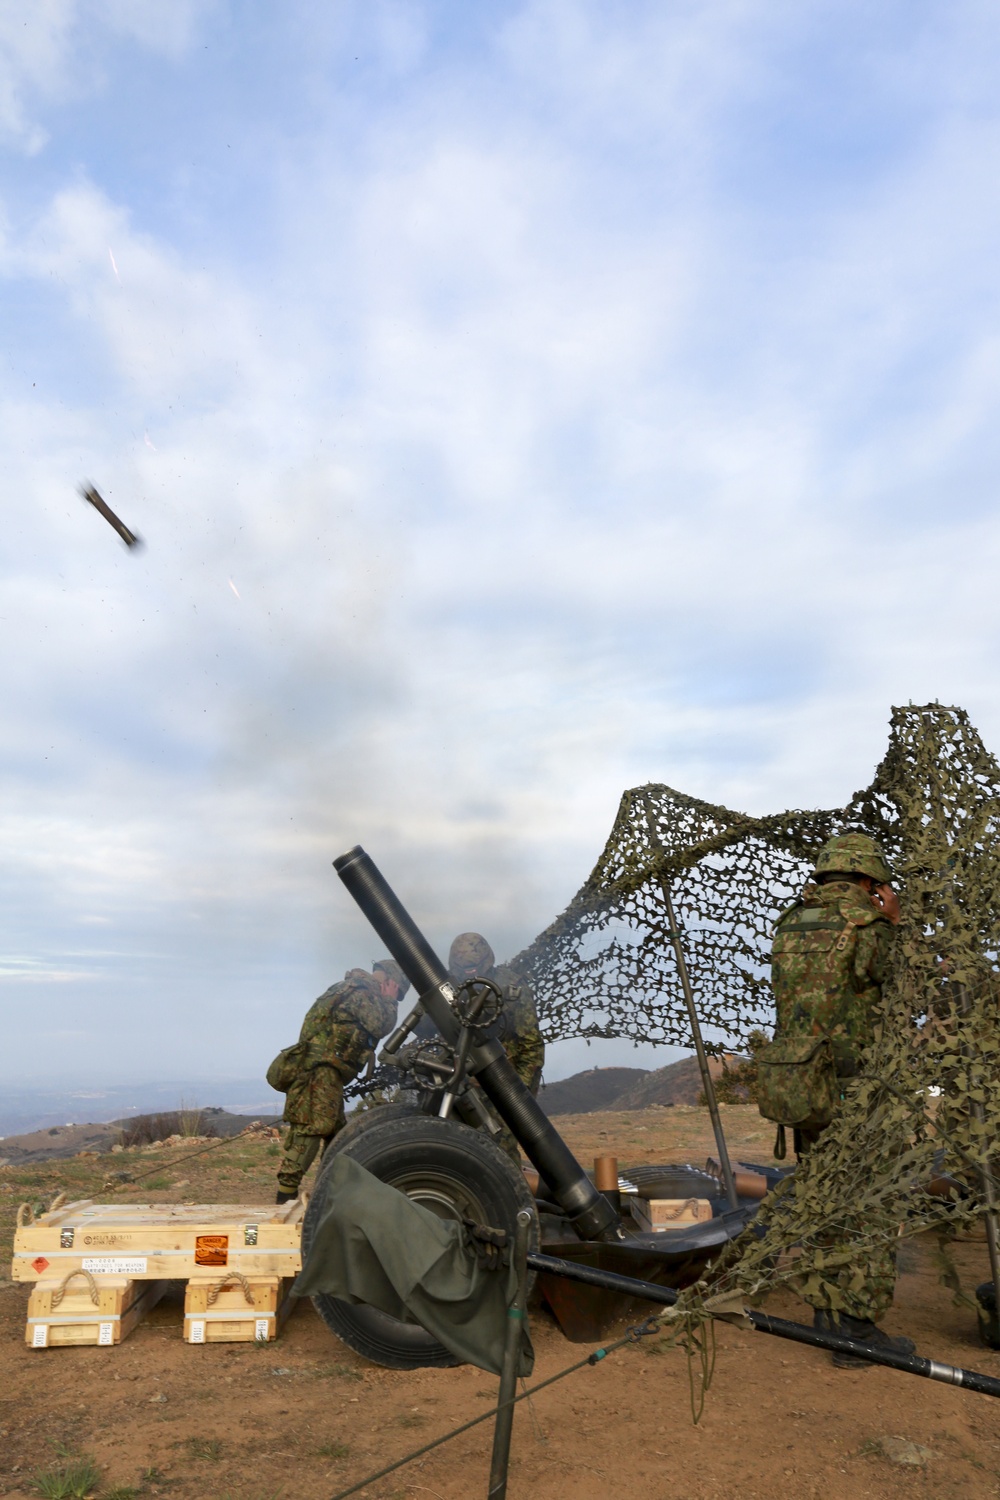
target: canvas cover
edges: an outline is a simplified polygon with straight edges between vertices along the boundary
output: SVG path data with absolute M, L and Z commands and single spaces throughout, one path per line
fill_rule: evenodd
M 460 1360 L 499 1376 L 502 1364 L 508 1310 L 516 1294 L 516 1271 L 512 1266 L 496 1271 L 484 1269 L 465 1244 L 462 1224 L 442 1218 L 380 1180 L 348 1156 L 339 1153 L 325 1171 L 327 1207 L 315 1231 L 306 1259 L 291 1292 L 299 1297 L 323 1292 L 353 1304 L 368 1304 L 398 1319 L 416 1321 Z M 528 1376 L 533 1369 L 534 1355 L 525 1319 L 519 1374 Z

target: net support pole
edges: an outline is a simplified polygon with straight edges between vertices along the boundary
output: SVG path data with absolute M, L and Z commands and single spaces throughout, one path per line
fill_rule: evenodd
M 740 1207 L 715 1091 L 681 940 L 681 934 L 677 924 L 669 880 L 661 873 L 658 878 L 669 925 L 669 933 L 688 1016 L 698 1064 L 716 1143 L 727 1199 L 732 1210 Z M 644 800 L 647 826 L 652 847 L 662 858 L 665 854 L 657 832 L 651 805 L 647 795 Z
M 991 1274 L 998 1318 L 1000 1316 L 1000 1234 L 998 1230 L 998 1207 L 992 1174 L 988 1170 L 980 1172 L 980 1181 L 985 1203 L 984 1220 Z M 964 1017 L 970 1012 L 971 1006 L 965 984 L 957 985 L 960 1010 Z M 970 1099 L 970 1110 L 974 1119 L 985 1126 L 985 1112 L 982 1102 Z M 966 1045 L 962 1050 L 964 1055 L 971 1056 L 971 1049 Z
M 517 1277 L 515 1296 L 508 1310 L 503 1358 L 498 1397 L 488 1494 L 488 1500 L 506 1500 L 509 1459 L 513 1419 L 513 1409 L 526 1313 L 528 1244 L 532 1215 L 527 1209 L 518 1213 L 512 1254 Z

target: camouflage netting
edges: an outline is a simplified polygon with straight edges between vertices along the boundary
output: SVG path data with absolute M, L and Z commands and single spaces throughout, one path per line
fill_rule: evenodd
M 625 791 L 609 840 L 592 874 L 564 912 L 510 963 L 528 976 L 535 990 L 542 1029 L 547 1041 L 577 1036 L 615 1038 L 694 1046 L 671 946 L 663 885 L 668 882 L 702 1025 L 716 1034 L 715 1051 L 740 1043 L 774 1015 L 769 980 L 770 929 L 777 915 L 798 893 L 823 842 L 846 821 L 862 827 L 845 812 L 787 813 L 759 819 L 706 803 L 659 784 Z
M 869 1253 L 905 1234 L 966 1223 L 982 1212 L 1000 1112 L 1000 1028 L 997 1007 L 1000 936 L 1000 769 L 962 710 L 934 704 L 893 710 L 889 749 L 871 785 L 840 810 L 750 818 L 655 785 L 626 792 L 608 845 L 592 875 L 566 911 L 516 960 L 536 985 L 546 1036 L 619 1036 L 692 1045 L 664 912 L 663 881 L 670 884 L 702 1023 L 731 1045 L 743 1043 L 754 1028 L 774 1025 L 768 970 L 771 924 L 797 893 L 821 844 L 834 833 L 857 829 L 877 837 L 889 855 L 903 903 L 891 978 L 883 993 L 874 1042 L 862 1059 L 863 1076 L 847 1085 L 842 1110 L 787 1187 L 764 1202 L 754 1235 L 735 1242 L 717 1267 L 712 1290 L 749 1297 L 784 1283 L 806 1294 L 833 1283 L 832 1303 L 848 1310 Z M 931 1196 L 923 1186 L 945 1171 L 966 1186 L 965 1198 Z
M 860 829 L 882 842 L 905 889 L 911 922 L 918 912 L 930 924 L 918 949 L 906 923 L 901 946 L 916 959 L 947 945 L 979 974 L 994 966 L 1000 926 L 992 897 L 998 858 L 992 839 L 1000 811 L 1000 772 L 962 710 L 933 705 L 893 710 L 890 746 L 873 782 L 842 809 L 751 817 L 654 784 L 625 792 L 606 847 L 590 877 L 563 913 L 511 962 L 531 979 L 546 1039 L 612 1037 L 694 1046 L 670 942 L 663 883 L 670 888 L 702 1026 L 717 1034 L 715 1051 L 745 1042 L 752 1030 L 774 1023 L 769 976 L 771 931 L 777 915 L 799 894 L 821 845 L 835 833 Z M 937 998 L 938 971 L 922 980 L 923 1004 Z

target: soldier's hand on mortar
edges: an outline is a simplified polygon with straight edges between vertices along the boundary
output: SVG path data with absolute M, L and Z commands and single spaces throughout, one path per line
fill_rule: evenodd
M 900 908 L 898 896 L 890 884 L 884 883 L 875 886 L 872 892 L 872 899 L 892 925 L 897 925 L 900 920 Z

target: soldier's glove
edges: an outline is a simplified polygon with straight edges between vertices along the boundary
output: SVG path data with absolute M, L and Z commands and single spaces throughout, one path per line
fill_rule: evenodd
M 509 1266 L 508 1236 L 504 1230 L 481 1224 L 467 1218 L 462 1218 L 465 1248 L 474 1254 L 480 1267 L 489 1271 L 497 1271 Z

